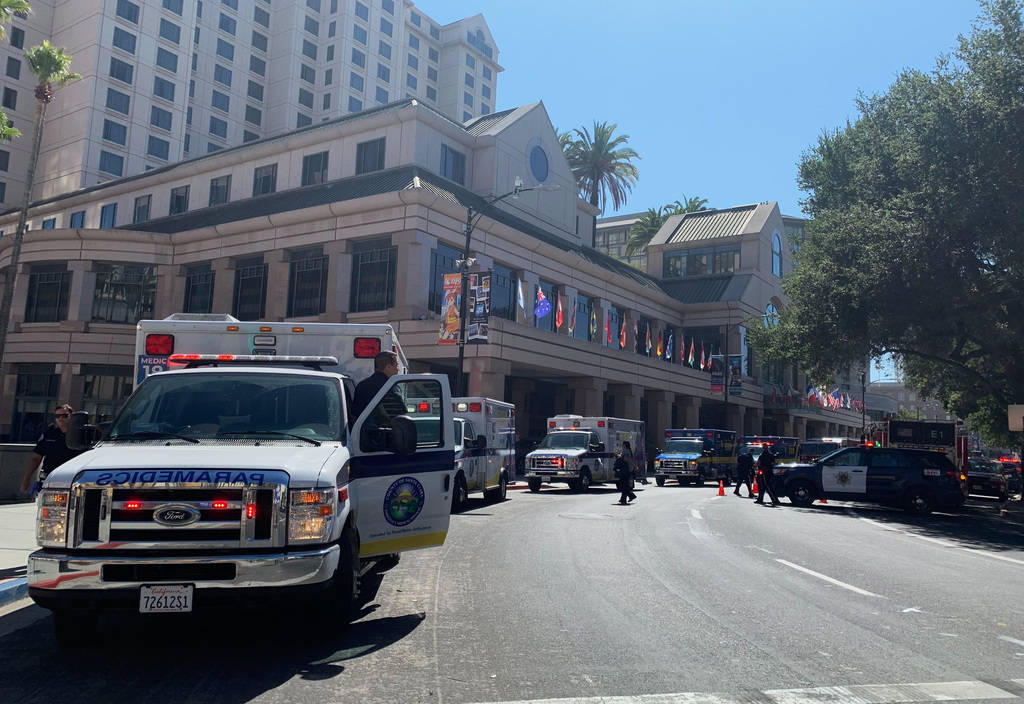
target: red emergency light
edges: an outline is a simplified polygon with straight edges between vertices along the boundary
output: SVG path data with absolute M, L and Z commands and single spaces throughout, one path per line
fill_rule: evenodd
M 554 428 L 556 427 L 556 423 L 553 421 L 549 421 L 548 426 L 550 428 Z
M 145 342 L 145 352 L 149 355 L 169 355 L 173 353 L 174 349 L 174 336 L 169 334 L 147 334 Z
M 212 508 L 216 510 L 222 510 L 228 508 L 228 502 L 224 500 L 216 500 L 212 502 Z
M 553 464 L 559 468 L 563 468 L 565 462 L 564 458 L 558 457 L 554 458 L 553 459 Z
M 430 404 L 425 401 L 420 401 L 417 406 L 417 411 L 421 413 L 425 413 L 430 411 Z
M 245 514 L 247 519 L 251 519 L 255 518 L 256 514 L 256 504 L 247 504 Z
M 472 412 L 480 412 L 482 408 L 481 402 L 471 402 L 469 405 L 469 410 Z
M 373 358 L 382 350 L 379 338 L 372 338 L 360 337 L 354 339 L 353 346 L 353 353 L 355 358 Z
M 124 506 L 125 510 L 138 510 L 142 508 L 142 502 L 138 500 L 128 500 Z
M 605 421 L 598 421 L 597 424 L 598 427 L 605 427 L 606 424 Z
M 182 362 L 195 361 L 200 359 L 200 354 L 174 354 L 169 357 L 169 362 Z

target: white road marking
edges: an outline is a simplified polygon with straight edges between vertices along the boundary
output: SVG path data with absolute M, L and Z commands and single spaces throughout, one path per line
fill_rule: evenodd
M 747 545 L 746 547 L 754 549 L 759 550 L 768 554 L 774 554 L 774 552 L 757 545 Z
M 1024 565 L 1024 560 L 1009 557 L 992 552 L 978 549 L 960 546 L 950 541 L 918 535 L 908 531 L 892 527 L 871 519 L 861 517 L 858 519 L 888 531 L 901 533 L 914 538 L 946 547 L 957 549 L 984 557 L 995 559 L 1014 564 Z M 851 510 L 850 514 L 855 515 Z
M 790 689 L 762 690 L 764 697 L 777 704 L 821 704 L 825 702 L 842 702 L 846 704 L 895 704 L 907 702 L 954 701 L 985 699 L 1019 700 L 1018 696 L 982 681 L 959 681 L 955 682 L 856 685 Z M 505 701 L 492 704 L 740 704 L 755 701 L 750 691 L 739 694 L 690 692 L 621 696 L 599 696 Z M 1024 680 L 1010 680 L 1017 684 L 1024 684 Z
M 883 598 L 879 595 L 849 584 L 815 571 L 788 561 L 776 558 L 776 561 L 780 563 L 804 573 L 861 595 L 873 597 Z
M 904 610 L 903 608 L 902 613 L 922 613 L 922 611 L 918 608 L 914 607 L 910 607 L 905 609 Z
M 1020 565 L 1024 565 L 1024 560 L 1016 559 L 990 552 L 967 547 L 961 549 L 967 552 L 978 554 L 983 556 L 1008 562 Z
M 701 513 L 696 509 L 691 509 L 690 511 L 693 518 L 700 520 L 702 517 Z
M 1024 641 L 1016 639 L 1011 637 L 1005 636 L 997 636 L 1002 640 L 1012 643 L 1016 645 L 1024 647 Z

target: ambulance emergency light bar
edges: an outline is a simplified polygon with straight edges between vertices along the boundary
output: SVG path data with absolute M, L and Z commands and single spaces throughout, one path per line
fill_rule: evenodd
M 168 360 L 169 366 L 183 366 L 224 362 L 256 362 L 270 364 L 292 364 L 326 366 L 334 366 L 338 365 L 337 357 L 329 356 L 283 355 L 246 355 L 224 354 L 172 354 Z
M 571 426 L 557 428 L 558 429 L 567 429 L 574 430 L 580 428 L 579 421 L 573 420 Z M 607 424 L 602 419 L 597 422 L 597 427 L 603 428 Z M 554 421 L 549 421 L 548 425 L 549 429 L 556 429 L 556 424 Z
M 145 351 L 147 355 L 167 356 L 174 354 L 174 334 L 152 333 L 146 335 L 145 344 Z M 372 358 L 381 352 L 381 342 L 379 338 L 373 337 L 356 337 L 353 342 L 353 356 L 357 358 Z M 254 335 L 253 344 L 264 346 L 274 346 L 277 342 L 277 335 Z M 305 327 L 291 327 L 290 333 L 305 333 Z M 239 332 L 239 325 L 228 325 L 225 329 L 229 332 Z M 268 326 L 261 326 L 258 330 L 262 333 L 272 332 L 272 328 Z

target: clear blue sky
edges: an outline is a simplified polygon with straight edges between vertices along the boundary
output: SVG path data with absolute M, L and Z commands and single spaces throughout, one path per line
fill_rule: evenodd
M 883 92 L 904 68 L 931 69 L 940 55 L 955 50 L 958 34 L 967 34 L 981 10 L 974 0 L 635 0 L 614 3 L 590 0 L 419 0 L 418 6 L 442 24 L 482 13 L 494 36 L 504 70 L 498 81 L 497 110 L 542 100 L 557 129 L 593 124 L 594 119 L 616 123 L 639 154 L 639 181 L 620 213 L 641 211 L 686 197 L 704 196 L 714 208 L 776 200 L 785 214 L 800 215 L 803 195 L 795 182 L 800 155 L 814 145 L 819 135 L 856 118 L 855 96 Z

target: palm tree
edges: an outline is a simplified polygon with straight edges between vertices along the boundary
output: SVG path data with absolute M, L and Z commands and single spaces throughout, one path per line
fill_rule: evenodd
M 618 125 L 594 120 L 592 135 L 585 127 L 575 129 L 575 140 L 566 140 L 563 133 L 559 137 L 581 195 L 587 199 L 590 204 L 603 210 L 610 196 L 612 207 L 616 210 L 625 203 L 626 195 L 636 183 L 638 176 L 638 169 L 631 161 L 640 159 L 639 155 L 626 145 L 629 139 L 629 135 L 613 135 Z
M 0 0 L 0 39 L 6 38 L 6 25 L 10 24 L 13 18 L 17 14 L 23 14 L 29 12 L 30 8 L 26 0 Z M 9 141 L 16 137 L 20 136 L 20 131 L 9 125 L 9 120 L 4 111 L 0 108 L 0 141 Z
M 53 100 L 54 90 L 80 78 L 79 74 L 70 71 L 72 57 L 61 47 L 54 47 L 44 40 L 43 44 L 32 48 L 24 53 L 29 69 L 38 81 L 34 92 L 37 102 L 33 139 L 25 184 L 22 205 L 12 247 L 10 262 L 4 282 L 3 298 L 0 302 L 0 362 L 4 355 L 7 330 L 9 324 L 15 281 L 26 225 L 42 138 L 46 106 Z
M 690 213 L 708 209 L 707 207 L 708 200 L 700 197 L 687 198 L 684 194 L 682 201 L 677 200 L 656 210 L 651 207 L 629 230 L 629 237 L 625 252 L 627 256 L 634 256 L 643 250 L 670 215 Z

